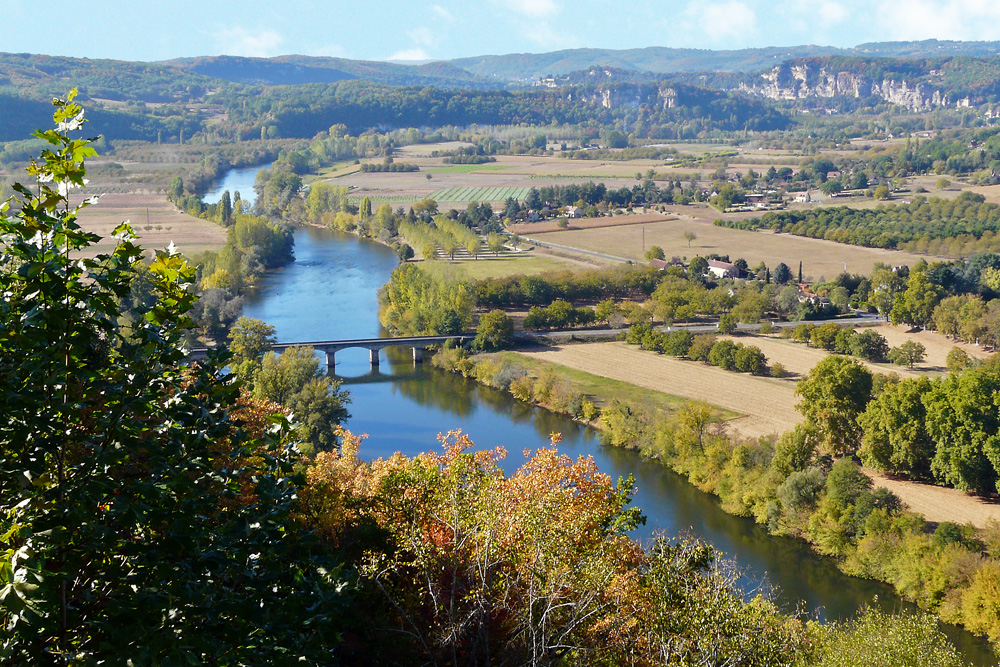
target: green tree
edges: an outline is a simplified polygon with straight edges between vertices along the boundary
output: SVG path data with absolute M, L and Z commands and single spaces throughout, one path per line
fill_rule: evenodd
M 858 448 L 862 431 L 857 419 L 866 407 L 872 393 L 872 375 L 865 367 L 850 358 L 839 356 L 829 356 L 819 362 L 796 388 L 796 394 L 804 399 L 795 407 L 819 430 L 829 450 L 836 454 L 850 453 Z
M 497 256 L 505 249 L 505 238 L 500 233 L 492 232 L 487 235 L 487 248 Z
M 894 306 L 897 296 L 904 288 L 903 278 L 890 268 L 879 268 L 873 271 L 870 280 L 870 291 L 869 300 L 877 309 L 881 316 L 888 317 Z
M 897 297 L 889 314 L 893 324 L 904 323 L 923 328 L 930 324 L 936 307 L 940 301 L 943 291 L 940 287 L 932 283 L 928 277 L 926 271 L 918 271 L 914 270 L 908 280 L 906 290 Z
M 232 223 L 233 211 L 233 206 L 229 191 L 226 189 L 223 193 L 219 203 L 219 222 L 227 226 Z
M 773 279 L 776 284 L 786 284 L 792 280 L 792 274 L 790 269 L 783 261 L 774 268 Z
M 719 334 L 728 335 L 735 333 L 737 329 L 737 321 L 735 316 L 731 313 L 728 313 L 721 316 L 718 325 Z
M 864 464 L 875 469 L 925 479 L 930 473 L 930 464 L 935 452 L 934 443 L 926 427 L 926 408 L 922 400 L 933 387 L 927 378 L 905 380 L 887 385 L 869 405 L 858 420 L 863 430 L 862 443 L 859 455 Z
M 936 618 L 928 614 L 891 614 L 870 608 L 850 622 L 816 626 L 814 657 L 810 664 L 820 667 L 894 667 L 898 666 L 917 667 L 966 667 L 966 662 L 943 633 Z
M 494 310 L 481 316 L 477 329 L 477 333 L 472 345 L 474 349 L 489 352 L 506 349 L 512 346 L 514 342 L 514 329 L 513 322 L 507 314 L 500 310 Z
M 649 261 L 654 259 L 663 260 L 665 259 L 665 253 L 662 247 L 657 245 L 653 245 L 646 251 L 645 255 L 645 259 Z
M 918 363 L 924 359 L 926 354 L 925 346 L 918 342 L 914 341 L 907 341 L 889 351 L 888 359 L 898 365 L 904 365 L 911 369 Z
M 951 375 L 942 381 L 935 382 L 931 390 L 923 398 L 927 413 L 926 428 L 935 445 L 935 454 L 931 464 L 931 469 L 935 479 L 962 489 L 986 493 L 996 491 L 997 471 L 1000 467 L 1000 418 L 995 407 L 1000 401 L 1000 374 L 991 364 Z
M 85 121 L 74 92 L 55 103 L 57 129 L 35 133 L 50 145 L 28 169 L 37 194 L 17 184 L 17 206 L 0 208 L 0 292 L 0 392 L 4 397 L 4 417 L 0 422 L 0 557 L 0 614 L 3 660 L 11 664 L 295 664 L 332 661 L 339 613 L 336 564 L 320 560 L 305 531 L 290 530 L 299 480 L 291 471 L 297 452 L 238 415 L 238 387 L 223 374 L 228 355 L 213 351 L 202 363 L 187 365 L 184 342 L 189 332 L 195 270 L 171 251 L 158 253 L 148 270 L 158 300 L 124 336 L 119 328 L 117 299 L 128 294 L 143 254 L 127 224 L 115 228 L 113 251 L 90 258 L 100 237 L 80 230 L 78 215 L 93 199 L 70 205 L 69 193 L 85 183 L 84 159 L 95 154 L 87 140 L 69 138 Z M 253 407 L 263 423 L 273 415 L 266 405 Z
M 242 381 L 247 384 L 251 384 L 254 376 L 260 368 L 262 359 L 276 341 L 274 327 L 258 319 L 240 316 L 229 331 L 230 350 L 234 356 L 230 366 L 234 374 Z
M 706 259 L 699 256 L 697 256 L 690 261 L 688 270 L 690 276 L 696 277 L 703 276 L 708 270 L 708 263 Z
M 253 392 L 256 397 L 277 403 L 290 410 L 296 422 L 299 436 L 309 446 L 304 448 L 305 453 L 310 454 L 316 451 L 329 451 L 338 445 L 337 433 L 338 426 L 350 417 L 346 406 L 350 401 L 350 394 L 343 389 L 341 381 L 333 379 L 321 371 L 314 349 L 308 346 L 289 347 L 280 355 L 270 352 L 264 356 L 257 371 L 253 377 Z
M 889 352 L 889 346 L 884 336 L 883 336 L 873 329 L 865 329 L 850 339 L 850 354 L 860 357 L 869 361 L 878 362 L 884 361 Z
M 688 242 L 688 247 L 691 247 L 692 242 L 698 238 L 697 234 L 691 231 L 685 231 L 683 234 L 684 239 Z

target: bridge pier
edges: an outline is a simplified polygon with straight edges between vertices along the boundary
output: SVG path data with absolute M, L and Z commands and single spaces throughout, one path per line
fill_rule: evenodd
M 379 367 L 379 349 L 374 348 L 369 350 L 370 363 L 372 367 Z
M 332 350 L 325 350 L 327 367 L 331 368 L 335 367 L 335 356 L 336 352 Z
M 414 346 L 412 349 L 413 355 L 413 360 L 414 364 L 422 363 L 423 359 L 424 352 L 424 348 Z

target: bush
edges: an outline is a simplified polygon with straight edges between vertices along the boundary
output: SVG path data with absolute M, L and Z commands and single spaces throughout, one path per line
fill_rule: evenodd
M 784 365 L 780 363 L 776 362 L 771 365 L 770 370 L 770 374 L 772 378 L 783 378 L 788 376 L 788 372 Z
M 666 334 L 663 340 L 663 352 L 669 355 L 677 357 L 682 357 L 687 356 L 694 342 L 695 337 L 690 331 L 680 330 Z
M 770 320 L 766 320 L 760 324 L 759 333 L 762 335 L 769 335 L 773 332 L 775 327 Z
M 815 506 L 824 487 L 824 472 L 818 467 L 813 466 L 801 471 L 794 472 L 788 476 L 776 491 L 776 495 L 782 506 L 794 516 L 803 514 Z
M 711 352 L 716 342 L 716 338 L 709 334 L 696 335 L 688 351 L 688 356 L 691 360 L 708 362 L 710 352 Z
M 735 359 L 737 348 L 736 344 L 728 340 L 723 340 L 715 343 L 709 352 L 708 357 L 708 362 L 714 366 L 722 368 L 725 370 L 735 370 L 736 366 Z
M 885 338 L 879 333 L 873 329 L 867 329 L 850 338 L 850 349 L 849 353 L 869 361 L 876 362 L 881 362 L 885 360 L 889 352 L 889 346 Z
M 826 481 L 827 501 L 838 509 L 843 510 L 849 505 L 853 505 L 859 496 L 871 489 L 872 481 L 861 471 L 860 467 L 849 458 L 841 458 L 832 467 Z
M 736 370 L 740 372 L 745 372 L 757 375 L 763 375 L 766 369 L 767 359 L 763 352 L 758 348 L 754 346 L 739 346 L 736 351 L 734 361 Z

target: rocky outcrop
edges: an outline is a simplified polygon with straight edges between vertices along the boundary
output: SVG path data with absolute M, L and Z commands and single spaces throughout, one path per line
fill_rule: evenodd
M 915 111 L 923 111 L 954 104 L 948 95 L 926 83 L 912 83 L 905 80 L 884 79 L 878 82 L 864 75 L 846 71 L 832 71 L 824 67 L 817 67 L 807 64 L 793 64 L 785 63 L 763 74 L 754 82 L 740 84 L 739 90 L 744 93 L 776 100 L 788 100 L 792 101 L 841 97 L 887 101 Z M 954 102 L 955 106 L 969 106 L 968 97 Z
M 584 93 L 578 89 L 567 94 L 567 99 L 571 101 L 575 100 L 610 109 L 615 109 L 625 107 L 637 107 L 641 105 L 654 105 L 663 109 L 672 109 L 678 106 L 678 93 L 675 87 L 635 84 L 631 85 L 617 85 L 610 87 L 600 87 Z

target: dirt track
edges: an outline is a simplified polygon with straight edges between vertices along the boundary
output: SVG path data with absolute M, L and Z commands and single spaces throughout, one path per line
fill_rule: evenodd
M 794 386 L 790 383 L 726 371 L 700 363 L 675 359 L 640 350 L 620 342 L 610 342 L 547 348 L 523 353 L 548 361 L 591 373 L 694 400 L 701 400 L 747 416 L 725 422 L 729 431 L 747 437 L 755 437 L 789 430 L 802 420 L 795 408 Z
M 923 514 L 926 519 L 933 522 L 950 521 L 962 524 L 970 522 L 978 528 L 983 528 L 990 519 L 1000 521 L 1000 504 L 986 501 L 955 489 L 909 481 L 891 479 L 871 470 L 864 470 L 873 480 L 877 486 L 884 487 L 896 494 L 907 505 L 914 511 Z

